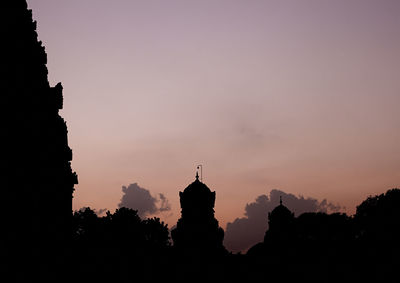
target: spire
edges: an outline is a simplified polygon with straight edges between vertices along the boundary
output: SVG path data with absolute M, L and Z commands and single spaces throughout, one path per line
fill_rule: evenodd
M 199 178 L 198 171 L 196 171 L 196 179 L 198 182 Z
M 202 165 L 198 165 L 197 168 L 198 169 L 200 169 L 200 180 L 202 183 L 203 173 L 202 175 L 202 170 L 203 166 Z
M 282 205 L 282 196 L 280 196 L 280 205 Z

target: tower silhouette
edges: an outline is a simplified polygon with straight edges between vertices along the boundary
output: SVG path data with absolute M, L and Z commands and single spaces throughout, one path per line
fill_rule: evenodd
M 27 4 L 25 0 L 2 1 L 2 12 L 1 20 L 2 32 L 1 73 L 0 78 L 1 98 L 0 111 L 2 152 L 0 172 L 0 177 L 2 184 L 2 205 L 5 212 L 4 231 L 5 240 L 16 244 L 9 247 L 33 247 L 39 250 L 46 248 L 53 249 L 56 242 L 59 248 L 69 237 L 71 232 L 72 196 L 77 179 L 77 175 L 71 169 L 72 152 L 68 144 L 66 123 L 59 114 L 59 110 L 63 108 L 63 88 L 60 82 L 52 88 L 48 83 L 47 56 L 41 41 L 37 40 L 36 22 L 32 20 L 32 11 L 27 9 Z
M 174 245 L 178 250 L 190 253 L 218 253 L 226 251 L 222 243 L 223 241 L 224 233 L 223 229 L 219 227 L 218 222 L 214 216 L 214 208 L 216 196 L 215 191 L 213 192 L 203 183 L 199 180 L 198 172 L 195 181 L 185 188 L 184 192 L 179 192 L 181 209 L 181 217 L 178 221 L 175 229 L 171 233 Z
M 295 221 L 294 213 L 290 211 L 287 207 L 283 205 L 282 198 L 280 196 L 280 204 L 276 207 L 270 212 L 268 214 L 268 221 L 269 227 L 265 234 L 264 241 L 266 241 L 269 239 L 279 240 L 283 240 L 288 239 L 293 231 L 294 219 Z

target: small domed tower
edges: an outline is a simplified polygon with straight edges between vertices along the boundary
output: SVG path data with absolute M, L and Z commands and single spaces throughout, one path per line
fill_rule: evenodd
M 282 199 L 280 196 L 280 203 L 272 212 L 268 213 L 268 220 L 269 228 L 265 235 L 264 241 L 271 238 L 276 239 L 281 239 L 281 240 L 285 239 L 290 238 L 292 231 L 294 223 L 294 218 L 295 220 L 294 214 L 287 207 L 282 204 Z
M 219 227 L 218 222 L 214 216 L 214 209 L 216 193 L 211 191 L 206 185 L 199 180 L 198 174 L 197 173 L 195 181 L 185 188 L 183 192 L 179 192 L 181 209 L 181 218 L 178 220 L 176 228 L 171 231 L 171 235 L 175 247 L 179 250 L 191 252 L 195 250 L 198 252 L 213 252 L 226 251 L 222 244 L 224 235 L 223 229 Z

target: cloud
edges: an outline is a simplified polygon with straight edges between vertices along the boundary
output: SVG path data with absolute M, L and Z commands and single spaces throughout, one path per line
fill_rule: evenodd
M 234 252 L 245 251 L 256 243 L 263 241 L 264 234 L 268 227 L 268 212 L 271 212 L 279 203 L 280 195 L 282 198 L 283 204 L 297 216 L 305 212 L 335 212 L 341 209 L 340 206 L 332 204 L 326 200 L 318 201 L 317 199 L 289 194 L 279 190 L 271 190 L 270 195 L 261 195 L 256 198 L 255 202 L 246 205 L 245 210 L 245 217 L 237 218 L 231 223 L 227 223 L 224 242 L 226 248 Z
M 107 209 L 105 208 L 100 209 L 96 210 L 98 209 L 94 209 L 95 213 L 99 216 L 102 216 L 106 211 L 107 213 Z
M 103 216 L 107 210 L 106 208 L 98 209 L 93 208 L 93 209 L 89 207 L 83 206 L 85 207 L 81 207 L 79 210 L 75 210 L 75 212 L 83 212 L 87 209 L 90 209 L 91 210 L 99 217 Z
M 138 210 L 138 215 L 142 218 L 162 212 L 168 211 L 172 210 L 168 200 L 164 195 L 160 193 L 158 198 L 151 195 L 150 191 L 144 188 L 140 187 L 137 183 L 132 183 L 128 187 L 122 186 L 123 195 L 119 204 L 118 203 L 118 208 L 125 207 L 133 209 Z
M 171 210 L 171 207 L 168 200 L 167 199 L 164 195 L 165 194 L 160 193 L 159 196 L 159 197 L 161 201 L 160 207 L 159 208 L 160 212 L 168 211 Z

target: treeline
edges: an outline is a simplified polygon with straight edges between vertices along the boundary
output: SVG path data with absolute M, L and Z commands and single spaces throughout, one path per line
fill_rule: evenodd
M 336 242 L 354 241 L 365 242 L 382 242 L 389 243 L 400 239 L 400 189 L 392 189 L 383 194 L 369 197 L 358 206 L 354 216 L 349 216 L 344 213 L 336 213 L 328 214 L 319 212 L 315 213 L 304 213 L 296 218 L 288 213 L 283 212 L 276 216 L 271 213 L 270 217 L 269 230 L 266 232 L 264 242 L 275 242 L 279 241 L 284 242 L 296 241 L 313 242 L 325 242 L 329 241 Z
M 73 213 L 72 224 L 72 240 L 74 244 L 85 246 L 105 246 L 113 248 L 121 248 L 136 252 L 152 250 L 158 252 L 166 248 L 170 247 L 169 234 L 168 226 L 157 217 L 142 220 L 138 215 L 137 211 L 129 208 L 119 208 L 113 214 L 107 211 L 105 216 L 99 217 L 94 210 L 87 207 Z
M 400 189 L 392 189 L 383 194 L 369 197 L 358 206 L 354 216 L 348 216 L 342 213 L 305 213 L 295 218 L 282 209 L 280 215 L 270 215 L 270 226 L 265 235 L 264 241 L 254 246 L 247 252 L 245 261 L 246 275 L 255 276 L 252 278 L 267 278 L 275 280 L 313 282 L 399 282 L 397 271 L 400 261 Z M 278 219 L 278 223 L 272 223 Z
M 287 218 L 283 215 L 277 215 L 277 219 L 271 219 L 270 228 L 266 233 L 265 241 L 288 241 L 292 240 L 317 241 L 345 241 L 349 240 L 370 241 L 396 241 L 400 239 L 400 189 L 392 189 L 380 195 L 370 196 L 358 206 L 354 216 L 349 216 L 343 213 L 328 214 L 324 213 L 303 213 L 299 217 Z M 72 226 L 72 235 L 73 243 L 79 245 L 95 245 L 99 244 L 132 249 L 169 249 L 172 245 L 169 235 L 168 225 L 158 218 L 140 219 L 136 210 L 124 208 L 117 209 L 114 213 L 107 211 L 105 216 L 99 217 L 92 208 L 86 207 L 73 213 Z
M 151 281 L 163 280 L 169 277 L 182 281 L 198 279 L 243 282 L 265 280 L 274 280 L 301 282 L 374 282 L 378 281 L 393 282 L 392 277 L 397 278 L 397 267 L 399 263 L 400 244 L 400 189 L 392 189 L 383 194 L 369 197 L 358 206 L 355 215 L 351 216 L 341 213 L 305 213 L 296 217 L 282 204 L 269 214 L 269 228 L 265 235 L 264 241 L 254 246 L 246 253 L 213 255 L 208 257 L 200 251 L 184 256 L 175 250 L 170 240 L 168 226 L 157 218 L 141 219 L 135 210 L 124 208 L 117 209 L 113 214 L 107 212 L 105 216 L 99 217 L 90 207 L 73 213 L 73 254 L 82 260 L 74 266 L 74 271 L 81 277 L 90 280 L 105 278 L 118 282 L 134 278 Z
M 113 213 L 107 211 L 105 216 L 100 217 L 89 207 L 73 212 L 72 223 L 72 239 L 70 253 L 66 258 L 73 258 L 73 263 L 71 267 L 73 276 L 69 275 L 68 281 L 79 277 L 79 281 L 96 282 L 94 281 L 124 282 L 134 280 L 144 281 L 152 277 L 151 281 L 161 279 L 167 271 L 164 264 L 171 255 L 171 246 L 168 226 L 158 218 L 141 219 L 136 210 L 125 208 L 119 208 Z

